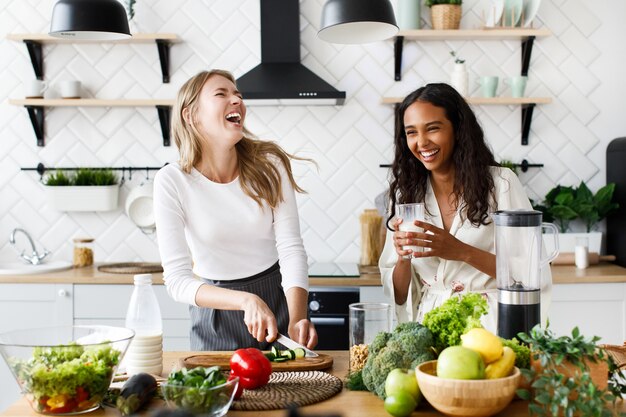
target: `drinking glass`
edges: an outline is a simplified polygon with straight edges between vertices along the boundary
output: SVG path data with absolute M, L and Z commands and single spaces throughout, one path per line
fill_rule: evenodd
M 392 320 L 391 317 L 391 305 L 386 303 L 366 302 L 362 303 L 354 303 L 349 305 L 349 335 L 350 357 L 350 371 L 356 371 L 363 368 L 366 356 L 364 350 L 374 339 L 377 334 L 381 332 L 390 332 Z
M 425 209 L 423 203 L 409 203 L 405 204 L 398 204 L 397 208 L 398 216 L 403 220 L 398 229 L 401 231 L 420 232 L 418 233 L 424 232 L 422 228 L 416 226 L 413 221 L 417 220 L 424 221 L 424 213 Z M 403 247 L 404 251 L 410 249 L 414 252 L 423 252 L 425 248 L 418 246 L 408 245 Z M 412 257 L 412 253 L 404 257 L 408 259 Z

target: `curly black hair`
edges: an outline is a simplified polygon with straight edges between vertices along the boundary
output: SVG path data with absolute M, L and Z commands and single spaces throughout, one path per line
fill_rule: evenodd
M 489 223 L 490 202 L 495 202 L 495 186 L 490 171 L 490 166 L 499 166 L 491 150 L 485 141 L 483 131 L 470 107 L 461 95 L 452 87 L 444 83 L 430 83 L 409 94 L 395 110 L 395 153 L 391 171 L 389 195 L 391 200 L 389 217 L 386 225 L 391 231 L 390 222 L 395 215 L 395 205 L 398 203 L 423 202 L 425 197 L 429 172 L 422 163 L 413 154 L 407 144 L 404 121 L 404 114 L 408 107 L 416 101 L 425 102 L 444 109 L 447 118 L 452 124 L 455 139 L 452 158 L 455 169 L 455 180 L 453 191 L 457 201 L 462 202 L 461 212 L 474 226 L 485 225 Z

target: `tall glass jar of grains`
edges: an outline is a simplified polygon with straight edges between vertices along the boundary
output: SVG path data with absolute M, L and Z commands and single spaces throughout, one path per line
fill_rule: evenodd
M 73 254 L 73 267 L 83 267 L 93 265 L 93 246 L 94 238 L 73 238 L 74 245 Z

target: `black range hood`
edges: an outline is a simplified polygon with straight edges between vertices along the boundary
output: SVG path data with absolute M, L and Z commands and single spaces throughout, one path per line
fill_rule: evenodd
M 300 63 L 300 27 L 299 0 L 259 0 L 261 7 L 261 63 L 238 79 L 237 86 L 247 104 L 253 105 L 343 105 L 347 93 L 339 91 Z

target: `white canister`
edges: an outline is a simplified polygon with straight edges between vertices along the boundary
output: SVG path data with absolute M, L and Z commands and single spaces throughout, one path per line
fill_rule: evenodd
M 468 92 L 468 73 L 466 69 L 465 63 L 455 63 L 453 71 L 451 75 L 451 86 L 455 88 L 463 97 L 467 96 Z

